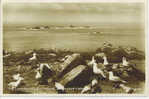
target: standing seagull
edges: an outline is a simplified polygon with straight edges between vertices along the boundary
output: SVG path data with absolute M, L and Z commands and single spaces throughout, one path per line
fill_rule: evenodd
M 21 85 L 21 81 L 25 79 L 21 77 L 20 76 L 16 82 L 11 82 L 7 85 L 12 89 L 10 90 L 14 91 Z
M 89 65 L 93 65 L 96 61 L 93 55 L 92 60 L 87 64 Z
M 91 83 L 91 93 L 101 93 L 102 91 L 102 90 L 99 84 L 98 83 L 97 79 L 93 79 Z
M 103 56 L 104 61 L 103 64 L 105 66 L 109 64 L 109 63 L 106 56 Z
M 40 79 L 42 77 L 39 70 L 41 69 L 37 68 L 36 73 L 35 79 Z
M 105 72 L 107 70 L 111 70 L 113 63 L 109 63 L 106 56 L 103 56 L 103 61 L 104 59 L 103 64 L 104 69 L 105 67 Z
M 92 86 L 95 86 L 97 83 L 98 85 L 98 83 L 97 79 L 93 79 L 91 83 Z
M 126 57 L 123 57 L 122 60 L 122 65 L 125 66 L 129 66 L 129 63 L 126 59 Z
M 37 59 L 37 55 L 34 51 L 33 55 L 34 56 L 28 59 L 31 61 L 36 60 Z
M 42 75 L 44 67 L 49 68 L 47 69 L 51 70 L 51 66 L 48 65 L 48 63 L 41 63 L 39 67 L 40 73 Z
M 90 92 L 91 90 L 91 85 L 89 85 L 91 84 L 87 85 L 82 89 L 81 94 Z
M 132 93 L 136 90 L 135 89 L 128 87 L 123 84 L 120 84 L 120 87 L 125 90 L 126 93 Z
M 93 73 L 95 74 L 99 74 L 104 78 L 106 78 L 105 73 L 104 75 L 103 69 L 102 71 L 99 67 L 98 69 L 96 61 L 94 58 L 94 57 L 93 55 L 92 60 L 89 64 L 93 65 Z
M 106 77 L 104 73 L 101 69 L 97 67 L 97 63 L 94 63 L 93 66 L 93 70 L 94 74 L 98 74 L 102 75 L 103 78 L 107 78 Z
M 98 83 L 97 79 L 93 79 L 90 84 L 87 85 L 83 88 L 81 92 L 82 94 L 85 93 L 94 93 L 101 92 L 101 89 Z
M 18 80 L 20 78 L 20 74 L 19 73 L 15 75 L 13 75 L 13 79 L 16 80 Z
M 118 82 L 127 83 L 127 82 L 123 80 L 119 77 L 118 76 L 114 76 L 113 72 L 111 70 L 109 73 L 109 80 L 113 81 L 114 82 Z
M 98 81 L 95 79 L 93 79 L 90 84 L 89 84 L 85 86 L 84 87 L 81 92 L 83 95 L 83 93 L 87 93 L 91 92 L 92 87 L 94 87 L 97 83 L 98 85 Z
M 55 88 L 58 92 L 59 93 L 65 93 L 65 87 L 61 84 L 57 82 L 55 82 Z

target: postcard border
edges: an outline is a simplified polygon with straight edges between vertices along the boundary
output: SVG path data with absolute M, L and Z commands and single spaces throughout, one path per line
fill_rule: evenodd
M 146 79 L 145 84 L 145 92 L 142 94 L 4 94 L 3 91 L 3 58 L 2 57 L 3 53 L 2 55 L 3 49 L 3 14 L 2 16 L 3 12 L 3 1 L 5 0 L 1 0 L 1 14 L 0 21 L 1 19 L 0 23 L 1 21 L 0 27 L 1 25 L 0 33 L 1 31 L 0 35 L 1 39 L 0 44 L 0 79 L 2 79 L 2 81 L 0 81 L 0 95 L 3 96 L 148 96 L 149 94 L 149 76 L 146 75 L 149 75 L 149 72 L 146 71 L 149 71 L 149 67 L 148 69 L 149 63 L 149 55 L 148 51 L 149 47 L 148 42 L 149 44 L 149 37 L 148 30 L 149 32 L 148 23 L 148 4 L 147 0 L 144 0 L 145 8 L 145 21 L 144 19 L 145 23 L 145 53 L 146 57 L 145 64 L 145 72 L 146 76 L 145 74 Z M 74 0 L 65 0 L 61 1 L 57 0 L 46 0 L 50 2 L 48 3 L 56 2 L 54 3 L 58 2 L 63 3 L 63 2 L 67 3 L 74 2 Z M 85 0 L 88 2 L 93 3 L 98 2 L 98 0 Z M 77 0 L 77 2 L 82 3 L 83 3 L 85 2 L 81 0 Z M 38 1 L 39 2 L 41 1 L 42 3 L 42 0 L 36 0 L 36 1 L 34 0 L 34 2 Z M 24 0 L 27 1 L 29 0 Z M 113 0 L 116 1 L 118 0 Z

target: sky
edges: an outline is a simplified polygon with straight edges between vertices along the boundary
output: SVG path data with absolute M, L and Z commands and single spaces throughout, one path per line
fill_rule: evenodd
M 85 25 L 92 24 L 97 25 L 102 23 L 107 24 L 119 24 L 123 23 L 128 24 L 142 24 L 144 21 L 144 4 L 143 2 L 127 3 L 119 3 L 111 2 L 107 3 L 103 2 L 93 3 L 55 3 L 57 2 L 49 3 L 33 2 L 29 3 L 23 2 L 5 2 L 3 5 L 3 23 L 8 25 L 19 24 L 51 24 L 49 25 L 56 24 L 62 25 L 65 24 L 81 24 Z

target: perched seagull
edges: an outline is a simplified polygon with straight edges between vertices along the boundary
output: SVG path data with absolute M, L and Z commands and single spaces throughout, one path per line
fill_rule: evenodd
M 59 93 L 65 93 L 65 87 L 61 84 L 57 82 L 55 82 L 55 88 L 58 92 Z
M 41 63 L 39 67 L 41 76 L 43 72 L 43 68 L 45 67 L 49 69 L 50 70 L 51 70 L 51 66 L 50 66 L 46 63 Z
M 119 77 L 118 76 L 114 76 L 113 72 L 111 70 L 109 73 L 109 80 L 113 81 L 114 82 L 118 82 L 127 83 L 127 82 L 123 80 Z
M 21 83 L 22 80 L 24 80 L 24 78 L 20 77 L 19 78 L 16 82 L 11 82 L 7 85 L 12 89 L 10 90 L 15 91 L 16 89 L 17 88 L 18 88 Z
M 93 65 L 96 61 L 93 55 L 92 60 L 87 64 L 89 65 Z
M 14 80 L 16 80 L 20 79 L 20 74 L 19 73 L 17 74 L 12 76 Z
M 96 85 L 97 83 L 98 85 L 98 81 L 95 79 L 93 79 L 91 83 L 91 85 L 92 87 Z
M 104 74 L 103 70 L 101 70 L 100 67 L 99 69 L 97 65 L 99 65 L 95 62 L 97 61 L 95 59 L 93 55 L 92 59 L 88 64 L 89 66 L 93 66 L 93 72 L 94 74 L 98 74 L 102 75 L 103 78 L 107 78 L 106 77 Z
M 129 66 L 129 63 L 126 59 L 126 57 L 123 57 L 122 60 L 122 65 L 125 66 Z
M 81 94 L 86 93 L 90 91 L 91 91 L 91 85 L 89 85 L 91 84 L 87 85 L 82 89 Z
M 36 79 L 40 79 L 42 76 L 44 66 L 45 67 L 51 70 L 51 67 L 46 63 L 41 63 L 38 68 L 37 68 L 35 72 L 36 72 L 36 76 L 35 77 Z
M 31 61 L 36 60 L 37 59 L 37 55 L 34 51 L 33 55 L 34 56 L 28 59 Z
M 120 64 L 120 67 L 130 67 L 135 68 L 136 64 L 134 63 L 130 63 L 132 62 L 127 61 L 126 57 L 123 57 L 122 60 L 122 64 Z
M 93 79 L 91 83 L 91 93 L 101 93 L 102 90 L 98 83 L 97 79 Z
M 90 84 L 86 85 L 82 90 L 81 92 L 82 94 L 85 93 L 92 93 L 101 92 L 101 88 L 97 85 L 98 83 L 99 82 L 95 79 L 93 79 Z
M 48 63 L 41 63 L 40 66 L 40 70 L 42 70 L 44 66 L 48 68 L 49 69 L 51 69 L 51 65 L 50 67 Z
M 109 64 L 109 63 L 106 56 L 103 56 L 104 61 L 103 64 L 105 66 Z
M 35 79 L 40 79 L 42 77 L 39 71 L 39 67 L 38 69 L 37 67 Z
M 123 84 L 120 84 L 120 87 L 125 90 L 126 93 L 132 93 L 136 90 L 133 88 L 128 87 Z
M 7 57 L 11 56 L 11 54 L 7 54 L 3 56 L 3 58 L 7 58 Z
M 97 63 L 94 63 L 93 66 L 93 72 L 94 74 L 98 74 L 102 75 L 103 78 L 107 78 L 106 77 L 104 73 L 102 69 L 101 71 L 101 69 L 97 67 Z

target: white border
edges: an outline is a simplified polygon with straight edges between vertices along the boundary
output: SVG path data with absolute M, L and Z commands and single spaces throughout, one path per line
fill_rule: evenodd
M 0 94 L 3 96 L 148 96 L 149 90 L 149 76 L 148 78 L 149 73 L 147 71 L 149 71 L 148 64 L 149 66 L 149 57 L 148 59 L 149 54 L 147 49 L 149 49 L 148 43 L 149 39 L 147 38 L 149 38 L 148 31 L 148 14 L 147 12 L 148 4 L 147 0 L 1 0 L 1 18 L 0 16 L 1 27 L 0 31 L 1 31 L 0 35 L 1 39 L 0 44 L 0 57 L 1 55 L 0 62 L 0 79 L 2 79 L 2 81 L 0 80 L 1 81 L 0 84 Z M 48 2 L 50 3 L 54 2 L 61 3 L 88 3 L 86 2 L 93 3 L 99 2 L 112 3 L 110 2 L 119 3 L 138 3 L 142 2 L 143 3 L 144 1 L 145 5 L 145 42 L 146 50 L 145 48 L 146 59 L 145 66 L 146 64 L 146 81 L 145 90 L 144 94 L 3 94 L 3 63 L 2 65 L 3 61 L 2 59 L 3 39 L 3 20 L 2 22 L 3 18 L 3 12 L 2 7 L 3 9 L 3 4 L 8 3 L 18 3 L 16 2 L 23 3 L 44 3 Z
M 63 2 L 67 3 L 74 2 L 72 3 L 76 2 L 83 3 L 88 2 L 92 3 L 99 2 L 112 3 L 110 2 L 118 3 L 116 2 L 120 3 L 118 2 L 125 3 L 136 3 L 145 2 L 145 0 L 1 0 L 5 3 L 6 1 L 7 3 L 10 2 L 24 2 L 28 3 L 33 2 Z
M 3 14 L 2 10 L 3 12 L 2 7 L 2 1 L 0 1 L 1 6 L 0 4 L 1 9 L 0 10 L 1 13 L 0 14 L 1 15 L 0 20 L 1 24 L 0 22 L 0 96 L 3 92 L 3 63 L 2 58 L 3 60 L 2 56 L 3 50 L 2 51 L 3 47 L 3 42 L 2 44 L 3 40 L 3 32 L 2 34 L 3 28 L 2 29 L 3 25 L 2 18 L 3 20 L 2 16 L 3 18 L 2 12 Z
M 148 0 L 146 0 L 145 5 L 145 21 L 144 19 L 145 23 L 145 48 L 146 46 L 145 50 L 146 58 L 145 56 L 146 62 L 145 60 L 145 65 L 146 69 L 145 67 L 146 71 L 146 84 L 145 89 L 146 87 L 145 92 L 148 96 L 149 92 L 149 76 L 148 78 L 149 72 L 149 43 L 148 45 L 149 41 L 149 34 L 148 33 L 149 29 L 148 25 L 148 21 L 149 15 L 148 17 L 149 9 L 148 11 L 149 7 L 148 4 L 149 6 L 149 2 L 146 1 Z

